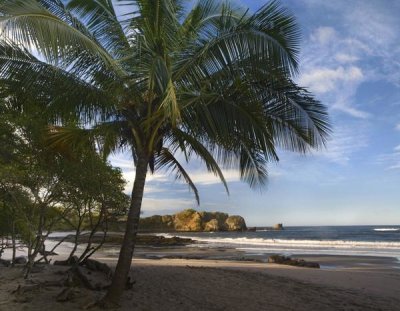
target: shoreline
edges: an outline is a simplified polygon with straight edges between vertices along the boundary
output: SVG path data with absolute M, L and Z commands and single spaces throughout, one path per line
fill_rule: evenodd
M 317 262 L 321 265 L 320 269 L 309 268 L 267 263 L 268 254 L 252 254 L 233 247 L 199 247 L 193 244 L 172 246 L 167 244 L 161 246 L 139 245 L 135 250 L 131 274 L 135 282 L 132 289 L 125 291 L 121 304 L 121 311 L 136 310 L 149 311 L 178 310 L 176 311 L 232 310 L 307 311 L 311 310 L 332 311 L 340 310 L 365 311 L 389 311 L 396 310 L 400 304 L 400 262 L 394 257 L 311 254 L 292 254 L 291 257 Z M 24 310 L 42 311 L 44 305 L 46 309 L 62 311 L 80 310 L 103 295 L 104 291 L 92 291 L 82 288 L 76 290 L 74 298 L 66 302 L 57 302 L 56 297 L 61 292 L 61 287 L 51 287 L 32 293 L 27 303 L 15 302 L 16 296 L 12 293 L 18 285 L 33 284 L 45 280 L 60 280 L 61 274 L 68 268 L 51 265 L 45 267 L 44 272 L 32 274 L 28 280 L 23 280 L 18 268 L 0 268 L 0 310 L 26 311 Z M 114 244 L 106 244 L 92 258 L 105 263 L 114 268 L 118 258 L 118 247 Z M 48 257 L 53 261 L 64 259 L 71 249 L 72 243 L 63 243 L 56 251 L 60 255 Z M 49 243 L 58 243 L 55 239 Z
M 199 241 L 181 236 L 179 237 L 165 237 L 158 235 L 141 234 L 142 239 L 137 244 L 135 249 L 134 258 L 154 260 L 167 259 L 208 260 L 220 260 L 244 262 L 253 262 L 266 263 L 270 255 L 287 255 L 287 253 L 278 252 L 273 250 L 259 252 L 255 251 L 249 251 L 234 244 L 228 245 L 213 245 L 212 243 Z M 302 259 L 317 262 L 321 265 L 321 269 L 334 269 L 338 268 L 343 269 L 352 268 L 379 269 L 383 270 L 400 269 L 400 258 L 396 256 L 366 255 L 350 254 L 332 254 L 320 253 L 315 248 L 314 253 L 306 252 L 302 252 L 299 248 L 298 252 L 290 252 L 289 256 L 294 259 Z M 93 257 L 117 258 L 119 251 L 119 243 L 123 234 L 114 232 L 110 234 L 109 239 Z M 72 244 L 65 240 L 55 251 L 58 255 L 48 257 L 54 260 L 61 260 L 66 258 L 72 248 Z M 48 250 L 62 238 L 58 235 L 51 238 L 46 242 Z M 3 255 L 3 259 L 9 257 L 11 251 L 7 250 Z M 24 251 L 18 250 L 16 256 L 25 255 Z M 84 235 L 81 241 L 83 246 L 86 239 Z M 78 245 L 78 251 L 82 247 Z

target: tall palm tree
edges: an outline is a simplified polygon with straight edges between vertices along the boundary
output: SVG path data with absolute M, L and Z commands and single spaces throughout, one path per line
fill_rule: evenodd
M 190 186 L 199 201 L 198 192 L 190 177 L 174 156 L 179 151 L 188 162 L 193 156 L 201 159 L 208 170 L 218 176 L 226 187 L 226 183 L 219 165 L 238 169 L 242 180 L 254 187 L 265 183 L 267 176 L 267 163 L 278 160 L 276 147 L 304 153 L 324 145 L 329 133 L 329 125 L 326 108 L 304 89 L 295 84 L 292 77 L 298 72 L 299 29 L 293 16 L 273 0 L 253 13 L 219 1 L 209 0 L 200 1 L 189 10 L 181 0 L 129 0 L 123 1 L 130 13 L 118 17 L 112 0 L 0 0 L 0 77 L 3 83 L 2 90 L 40 102 L 54 124 L 64 126 L 52 129 L 52 143 L 57 144 L 75 144 L 77 135 L 97 142 L 97 147 L 106 155 L 120 148 L 130 148 L 136 170 L 125 234 L 112 284 L 103 300 L 105 304 L 118 302 L 125 286 L 134 250 L 146 177 L 148 173 L 162 168 L 173 171 Z

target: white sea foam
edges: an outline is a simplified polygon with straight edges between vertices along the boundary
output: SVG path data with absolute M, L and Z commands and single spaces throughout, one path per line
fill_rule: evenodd
M 202 242 L 222 244 L 247 245 L 260 246 L 281 246 L 304 247 L 310 248 L 315 247 L 324 247 L 347 248 L 355 248 L 359 247 L 364 248 L 387 248 L 400 249 L 400 242 L 384 242 L 362 241 L 333 240 L 312 240 L 278 239 L 249 238 L 245 237 L 235 238 L 211 238 L 195 236 L 189 236 L 185 235 L 184 237 L 191 238 L 198 241 Z M 165 237 L 169 235 L 164 234 Z
M 391 232 L 396 231 L 400 231 L 400 228 L 376 228 L 372 230 L 375 230 L 373 231 L 384 232 L 388 231 Z
M 275 239 L 253 238 L 242 237 L 232 238 L 217 238 L 193 236 L 182 235 L 182 237 L 191 238 L 203 244 L 197 244 L 198 247 L 231 247 L 248 252 L 266 253 L 271 252 L 294 254 L 304 253 L 311 254 L 326 254 L 349 255 L 387 256 L 392 257 L 396 257 L 400 256 L 400 242 L 368 241 L 329 240 L 306 240 L 284 239 Z

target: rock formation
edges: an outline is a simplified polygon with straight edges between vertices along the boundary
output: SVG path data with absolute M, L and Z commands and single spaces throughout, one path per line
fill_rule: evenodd
M 246 225 L 244 220 L 243 217 L 234 215 L 236 216 L 230 216 L 226 219 L 225 223 L 227 226 L 227 230 L 230 231 L 238 231 L 247 230 Z
M 214 212 L 198 212 L 192 209 L 188 209 L 173 215 L 165 215 L 163 216 L 157 215 L 140 219 L 139 231 L 243 231 L 247 229 L 245 221 L 242 216 L 230 216 L 226 213 Z
M 281 223 L 277 223 L 279 224 L 275 224 L 273 227 L 274 230 L 283 230 L 283 224 Z

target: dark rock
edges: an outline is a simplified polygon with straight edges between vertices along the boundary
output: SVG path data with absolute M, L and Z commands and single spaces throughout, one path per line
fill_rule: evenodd
M 91 259 L 86 259 L 83 264 L 86 268 L 92 271 L 98 271 L 104 273 L 110 280 L 112 277 L 112 275 L 113 273 L 111 269 L 107 264 Z
M 189 238 L 171 237 L 165 238 L 164 236 L 148 235 L 138 235 L 136 238 L 136 244 L 138 245 L 155 246 L 183 246 L 194 243 L 195 241 Z
M 15 264 L 26 264 L 27 262 L 27 258 L 24 256 L 19 256 L 15 258 L 13 262 Z
M 279 264 L 295 266 L 311 268 L 320 268 L 319 264 L 315 262 L 306 262 L 305 260 L 299 259 L 292 259 L 292 258 L 280 255 L 273 255 L 268 257 L 268 263 L 272 263 Z

